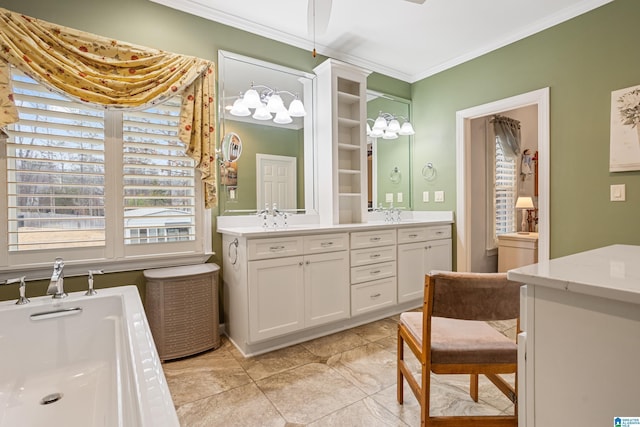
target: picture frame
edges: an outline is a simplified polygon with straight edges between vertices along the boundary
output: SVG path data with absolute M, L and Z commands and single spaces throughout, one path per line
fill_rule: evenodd
M 640 170 L 640 84 L 611 92 L 610 144 L 610 164 L 609 168 L 610 172 L 633 171 Z

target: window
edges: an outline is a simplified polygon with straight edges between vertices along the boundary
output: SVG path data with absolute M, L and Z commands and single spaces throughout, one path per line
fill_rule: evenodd
M 0 270 L 13 270 L 22 266 L 51 263 L 57 255 L 69 262 L 98 261 L 103 263 L 151 256 L 175 260 L 176 255 L 205 254 L 210 246 L 210 238 L 201 237 L 208 234 L 194 163 L 184 152 L 184 145 L 177 137 L 180 103 L 179 97 L 142 111 L 110 111 L 95 109 L 52 92 L 15 69 L 12 74 L 15 101 L 20 115 L 20 121 L 8 127 L 8 138 L 4 141 L 0 169 L 6 178 L 6 186 L 0 190 L 0 218 L 6 229 L 6 240 L 0 249 L 4 255 Z M 133 269 L 144 268 L 138 264 Z
M 490 205 L 492 209 L 489 217 L 492 221 L 492 226 L 487 228 L 491 231 L 491 235 L 488 241 L 487 249 L 497 248 L 497 236 L 515 231 L 515 206 L 517 191 L 517 167 L 515 158 L 506 156 L 496 136 L 493 141 L 493 150 L 489 150 L 491 160 L 490 164 L 493 171 L 493 191 L 489 192 L 492 197 Z

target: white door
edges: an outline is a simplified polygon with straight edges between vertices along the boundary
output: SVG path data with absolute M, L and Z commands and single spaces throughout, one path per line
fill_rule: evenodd
M 424 289 L 425 275 L 432 270 L 450 271 L 452 266 L 451 255 L 451 239 L 445 239 L 441 240 L 436 240 L 398 245 L 398 303 L 414 300 L 418 300 L 424 298 Z
M 261 154 L 256 154 L 257 199 L 257 208 L 262 209 L 266 204 L 270 209 L 275 203 L 279 209 L 296 209 L 297 205 L 296 170 L 296 157 Z
M 305 327 L 315 326 L 341 319 L 349 318 L 350 312 L 349 253 L 345 251 L 305 256 Z

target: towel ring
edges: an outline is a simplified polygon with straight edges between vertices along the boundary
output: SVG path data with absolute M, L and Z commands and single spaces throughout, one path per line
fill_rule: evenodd
M 423 167 L 421 172 L 424 179 L 428 181 L 432 181 L 436 178 L 437 172 L 433 164 L 434 163 L 428 162 Z
M 390 181 L 395 184 L 399 183 L 401 179 L 401 174 L 398 167 L 396 165 L 391 171 L 389 177 Z
M 236 265 L 238 258 L 238 249 L 239 242 L 237 238 L 234 239 L 234 240 L 230 242 L 228 249 L 228 254 L 230 261 L 232 258 L 232 247 L 236 247 L 235 248 L 233 255 L 233 260 L 231 261 L 231 265 Z

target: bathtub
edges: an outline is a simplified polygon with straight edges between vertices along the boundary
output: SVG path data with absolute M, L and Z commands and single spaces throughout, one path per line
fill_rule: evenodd
M 99 290 L 96 296 L 85 296 L 83 292 L 70 293 L 68 297 L 61 300 L 54 300 L 49 296 L 32 298 L 29 304 L 15 306 L 15 300 L 0 302 L 0 427 L 63 425 L 69 427 L 107 426 L 138 427 L 149 426 L 158 427 L 180 426 L 136 286 L 124 286 Z

